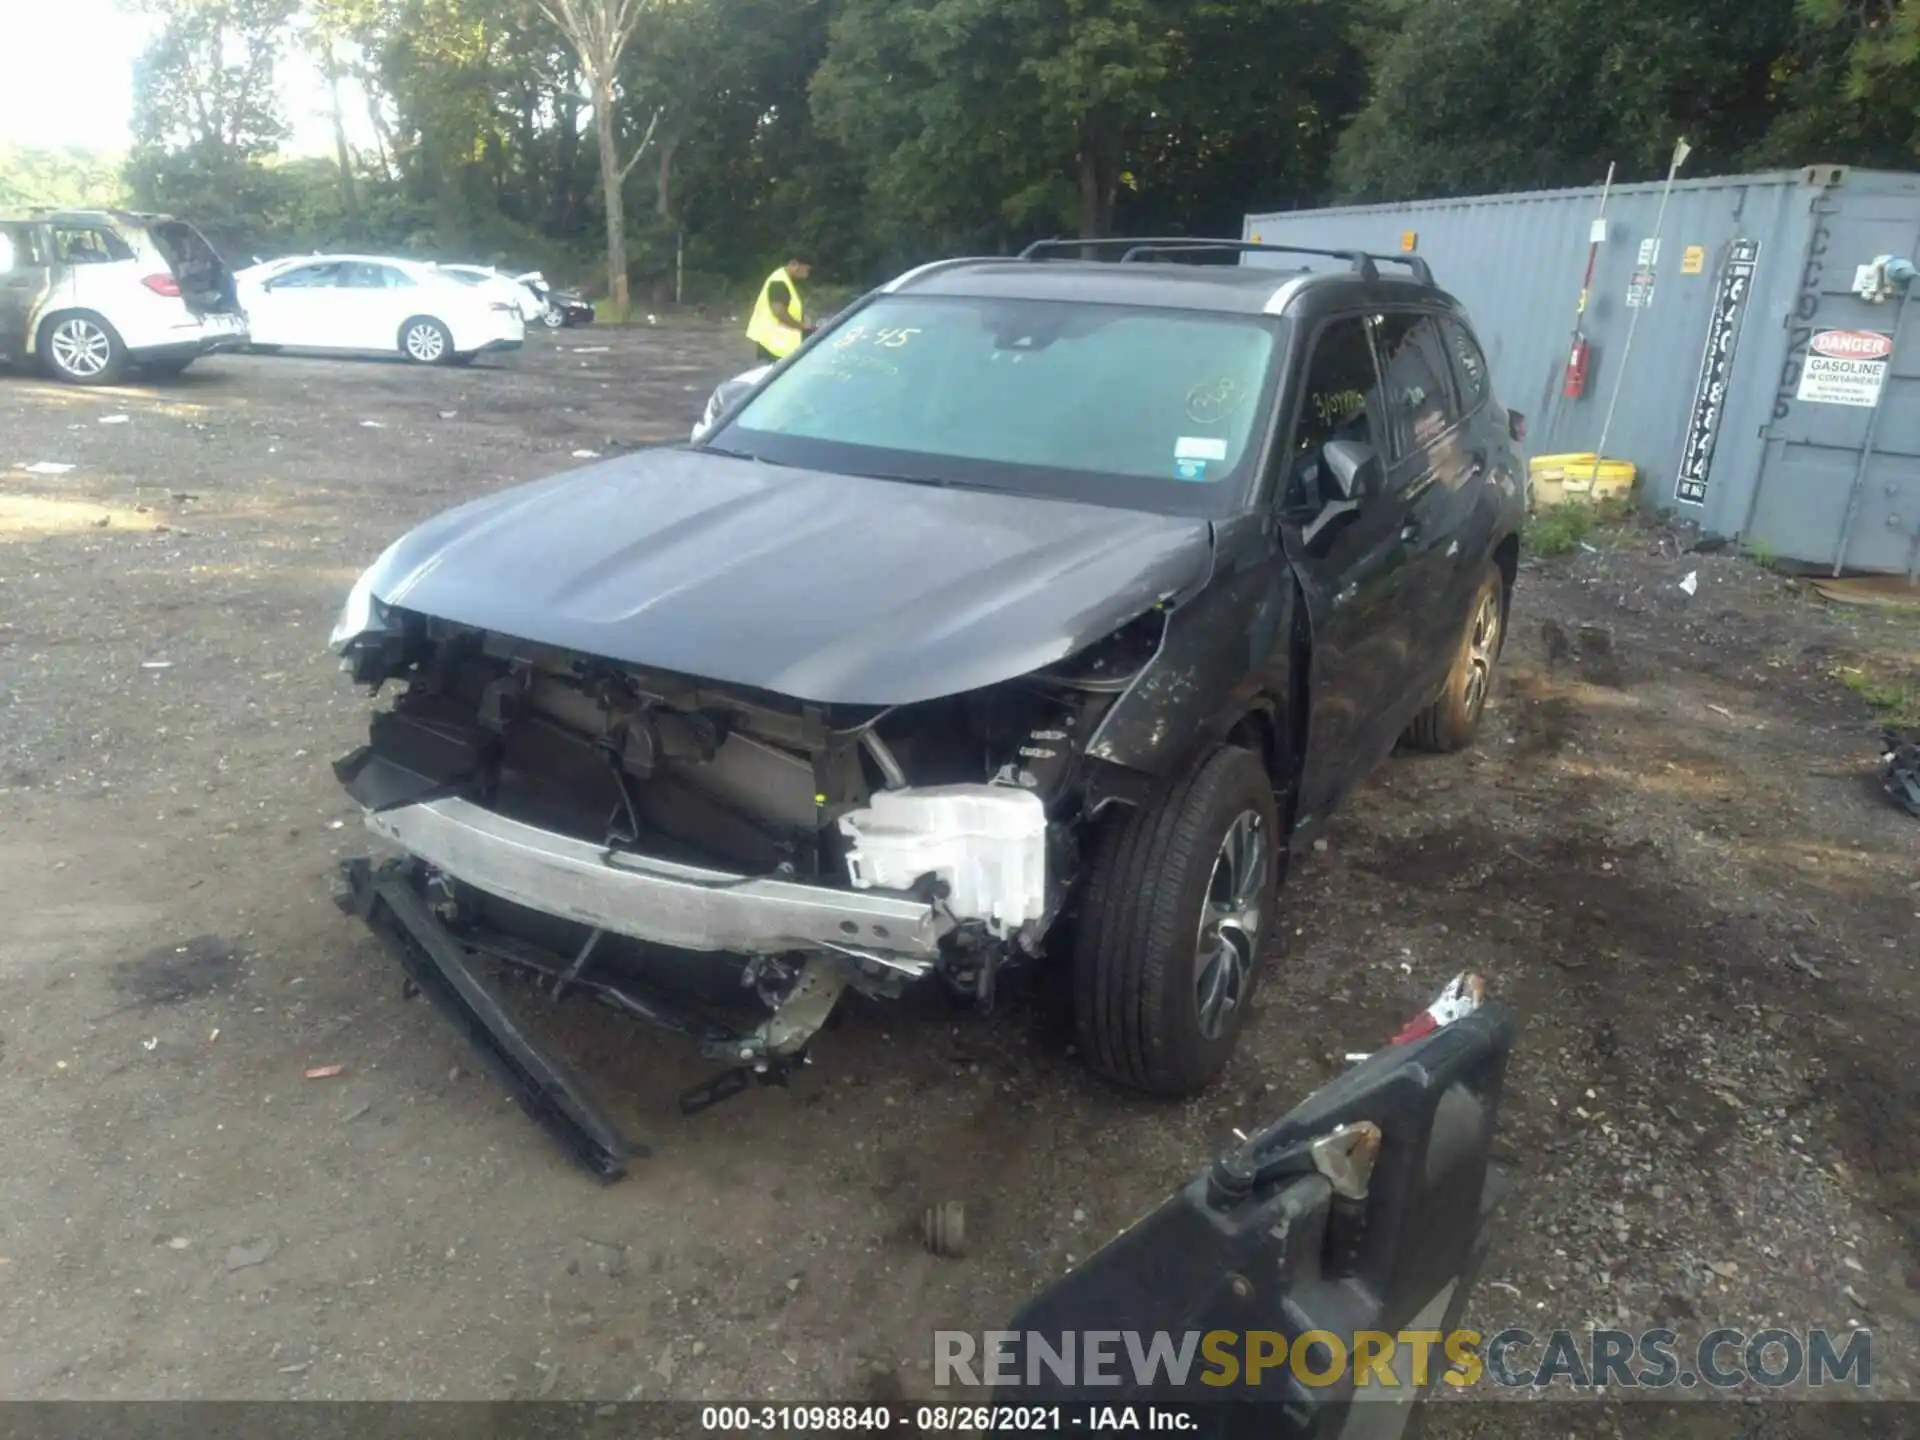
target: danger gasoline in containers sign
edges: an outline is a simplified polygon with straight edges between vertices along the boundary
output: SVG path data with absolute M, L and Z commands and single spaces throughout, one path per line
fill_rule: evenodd
M 1882 332 L 1834 330 L 1819 332 L 1812 337 L 1804 362 L 1796 398 L 1805 401 L 1872 408 L 1878 402 L 1893 348 L 1892 337 Z

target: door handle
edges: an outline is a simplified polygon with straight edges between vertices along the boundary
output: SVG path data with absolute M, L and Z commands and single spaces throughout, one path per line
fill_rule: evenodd
M 1400 536 L 1402 542 L 1410 543 L 1418 540 L 1421 533 L 1421 524 L 1417 521 L 1410 521 L 1401 527 Z

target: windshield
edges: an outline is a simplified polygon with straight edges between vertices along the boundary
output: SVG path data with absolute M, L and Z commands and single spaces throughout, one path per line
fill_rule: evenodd
M 1226 514 L 1241 497 L 1263 433 L 1278 323 L 1270 319 L 1068 302 L 968 298 L 882 297 L 801 353 L 709 443 L 753 458 L 841 473 L 982 487 L 1191 514 Z

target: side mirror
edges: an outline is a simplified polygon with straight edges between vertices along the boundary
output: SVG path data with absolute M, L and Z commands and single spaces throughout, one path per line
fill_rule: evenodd
M 1325 482 L 1320 511 L 1302 530 L 1302 542 L 1310 546 L 1337 521 L 1358 511 L 1365 497 L 1379 492 L 1384 483 L 1384 468 L 1378 452 L 1371 446 L 1359 441 L 1337 440 L 1326 443 L 1321 450 L 1321 469 Z
M 1324 470 L 1342 501 L 1357 501 L 1380 490 L 1383 479 L 1383 466 L 1377 451 L 1371 446 L 1359 441 L 1335 440 L 1325 445 L 1321 451 Z

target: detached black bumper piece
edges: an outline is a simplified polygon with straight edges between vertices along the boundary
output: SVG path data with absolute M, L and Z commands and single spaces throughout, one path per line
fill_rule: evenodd
M 650 1148 L 627 1141 L 588 1097 L 579 1082 L 524 1029 L 470 964 L 467 952 L 440 922 L 411 883 L 417 861 L 390 861 L 376 868 L 363 858 L 343 863 L 346 888 L 340 907 L 361 918 L 401 964 L 412 982 L 469 1039 L 489 1073 L 512 1095 L 519 1107 L 593 1174 L 607 1183 L 624 1177 L 627 1160 L 647 1156 Z

